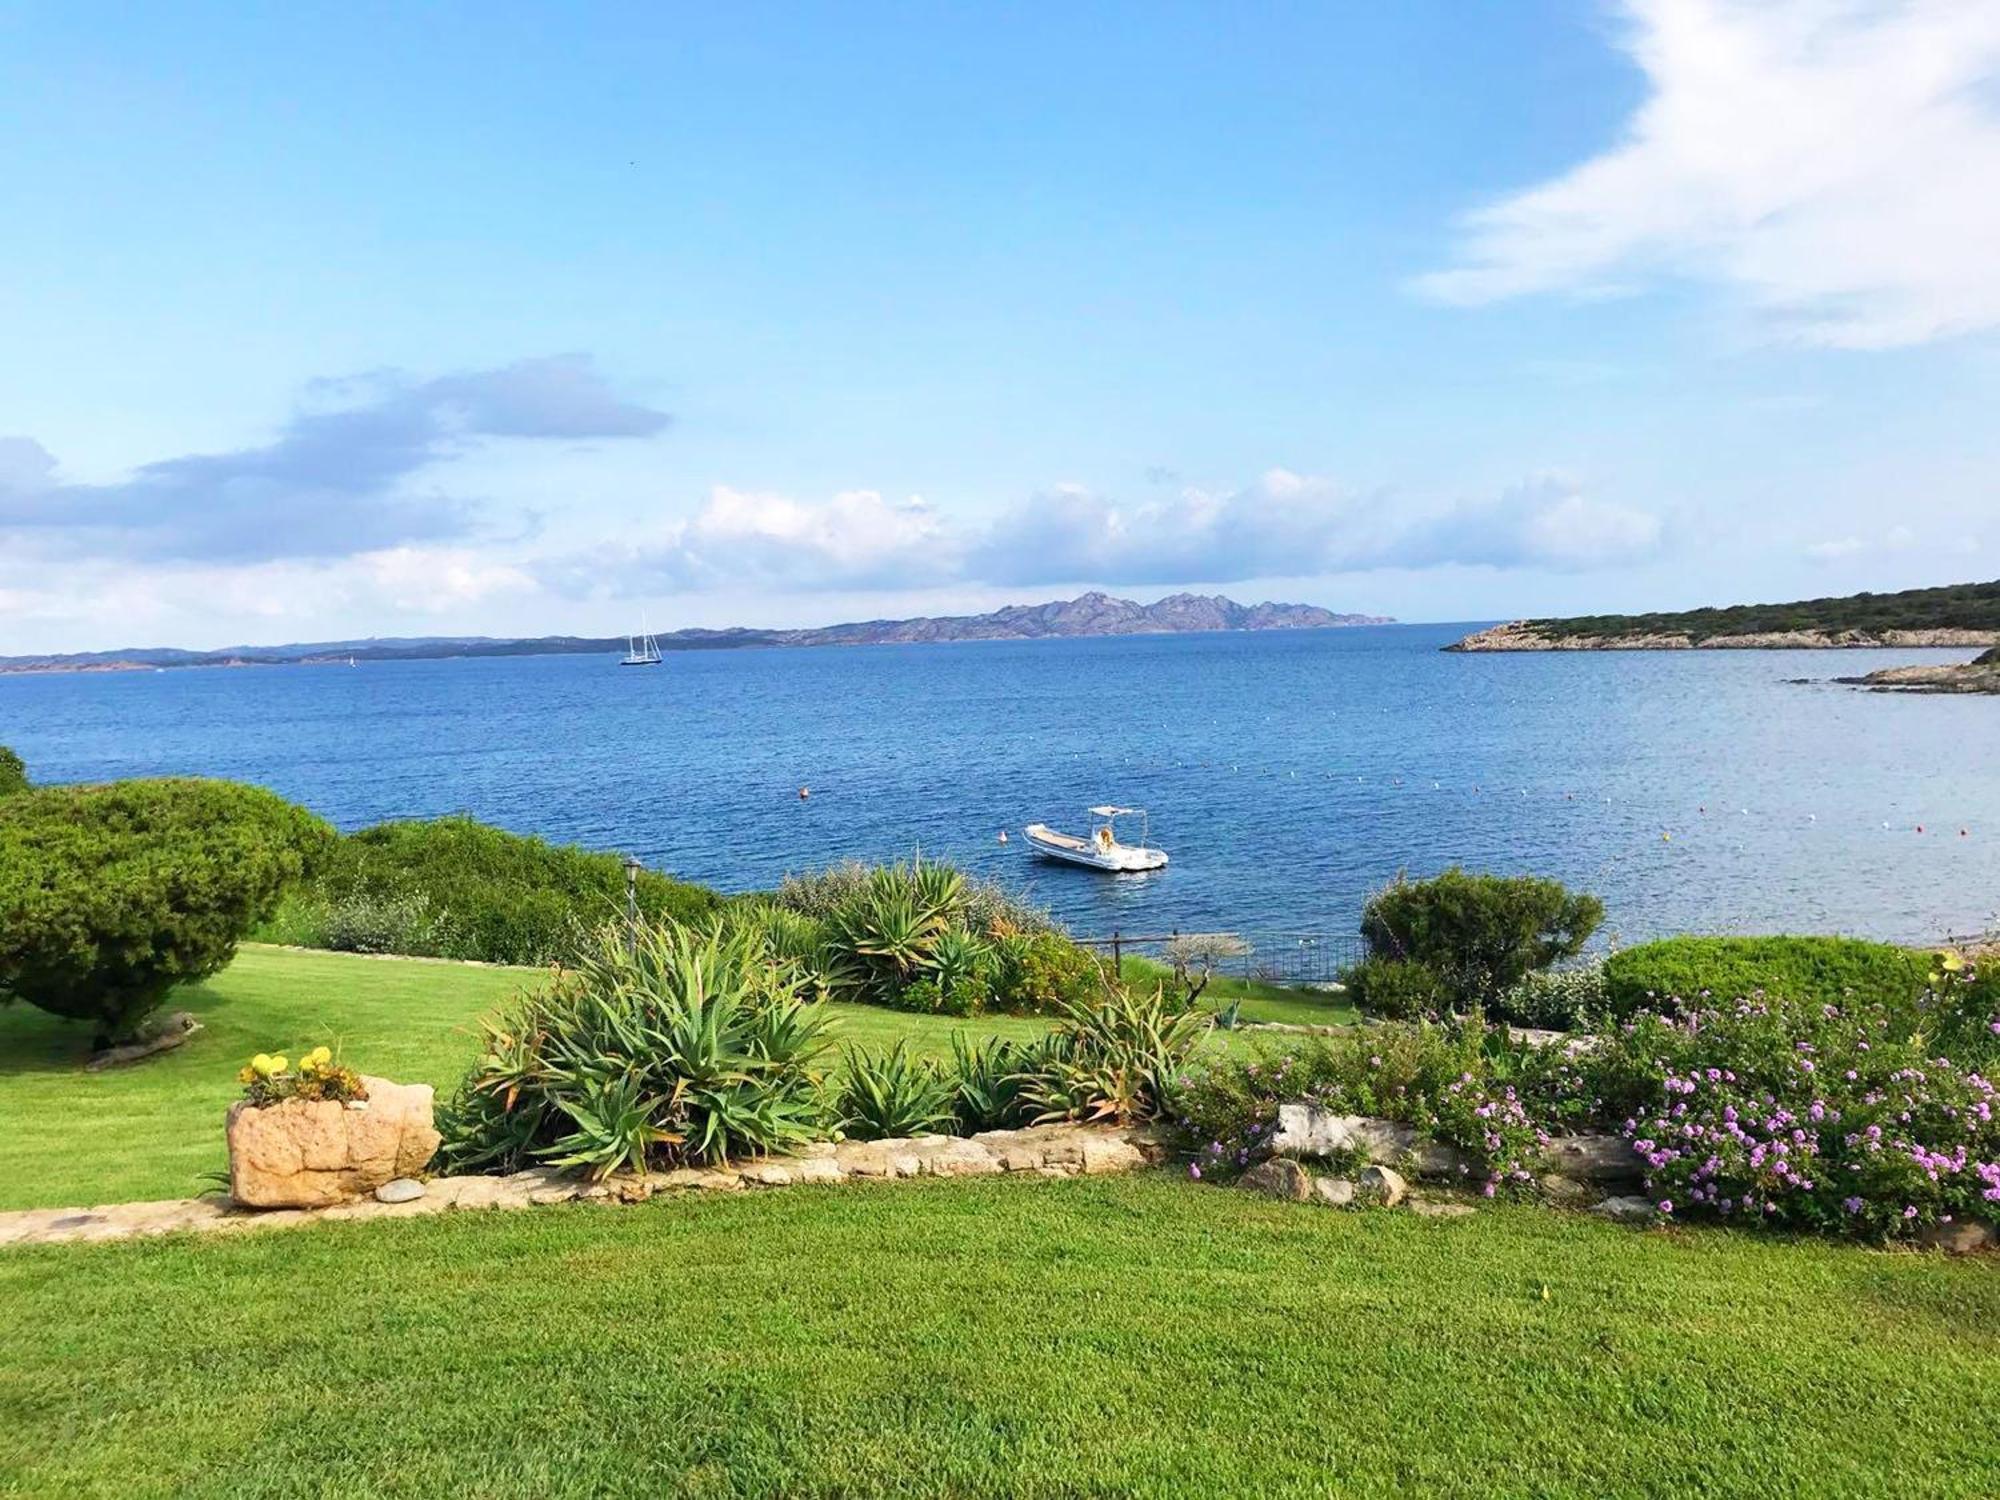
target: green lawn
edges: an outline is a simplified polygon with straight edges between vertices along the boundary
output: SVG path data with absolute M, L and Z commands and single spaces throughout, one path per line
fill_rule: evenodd
M 206 1028 L 182 1048 L 124 1068 L 85 1074 L 89 1030 L 20 1004 L 0 1012 L 0 1210 L 191 1196 L 213 1185 L 206 1176 L 224 1169 L 222 1115 L 239 1090 L 233 1074 L 256 1051 L 298 1050 L 326 1041 L 364 1071 L 406 1082 L 428 1082 L 449 1093 L 477 1055 L 477 1018 L 539 977 L 541 971 L 374 958 L 246 945 L 229 968 L 209 982 L 178 992 L 171 1005 L 197 1014 Z M 1030 1038 L 1047 1029 L 1046 1020 L 1000 1016 L 963 1020 L 835 1004 L 838 1040 L 880 1048 L 907 1037 L 919 1052 L 948 1056 L 952 1032 Z M 1257 986 L 1244 993 L 1244 1014 L 1255 1019 L 1346 1018 L 1348 1011 L 1273 986 Z
M 90 1032 L 22 1004 L 0 1009 L 0 1210 L 191 1196 L 213 1185 L 204 1177 L 226 1166 L 221 1125 L 227 1106 L 241 1092 L 234 1073 L 254 1052 L 330 1044 L 362 1070 L 406 1082 L 428 1082 L 449 1093 L 478 1054 L 477 1018 L 539 977 L 541 972 L 245 946 L 231 966 L 211 981 L 176 993 L 171 1005 L 199 1016 L 206 1028 L 179 1049 L 124 1068 L 84 1073 Z M 1046 1022 L 1004 1016 L 965 1022 L 842 1004 L 837 1037 L 878 1047 L 907 1035 L 920 1050 L 945 1055 L 952 1030 L 1027 1037 L 1046 1029 Z
M 1495 1207 L 1459 1223 L 1289 1205 L 1152 1173 L 1117 1179 L 926 1182 L 668 1199 L 633 1208 L 586 1206 L 1 1253 L 0 1492 L 40 1495 L 1021 1495 L 1991 1495 L 2000 1489 L 2000 1279 L 1989 1265 L 1710 1231 L 1643 1232 L 1531 1207 Z
M 1216 974 L 1202 992 L 1201 1004 L 1218 1009 L 1239 1001 L 1242 1020 L 1304 1024 L 1351 1024 L 1359 1019 L 1359 1012 L 1341 992 L 1311 991 L 1263 981 Z M 1171 970 L 1164 964 L 1140 955 L 1122 958 L 1119 972 L 1128 982 L 1146 984 L 1171 982 Z

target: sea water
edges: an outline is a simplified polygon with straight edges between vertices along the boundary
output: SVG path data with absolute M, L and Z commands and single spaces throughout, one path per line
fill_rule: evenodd
M 259 782 L 350 829 L 383 819 L 463 812 L 514 830 L 625 852 L 690 879 L 740 891 L 840 859 L 944 858 L 1025 889 L 1082 933 L 1214 928 L 1350 932 L 1366 894 L 1402 871 L 1418 877 L 1447 866 L 1553 875 L 1605 899 L 1609 929 L 1627 940 L 1672 931 L 1826 931 L 1916 940 L 1993 924 L 2000 901 L 2000 699 L 1869 694 L 1824 679 L 1954 654 L 1901 651 L 1444 654 L 1438 648 L 1472 627 L 1442 625 L 1021 642 L 672 653 L 660 667 L 622 669 L 612 654 L 0 677 L 0 742 L 15 745 L 42 782 L 193 773 Z M 1030 821 L 1083 833 L 1091 803 L 1142 806 L 1172 865 L 1153 876 L 1112 877 L 1034 861 L 1019 832 Z

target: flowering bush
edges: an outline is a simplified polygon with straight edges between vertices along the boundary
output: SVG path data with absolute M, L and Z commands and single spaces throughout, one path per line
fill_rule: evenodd
M 1586 1028 L 1606 1013 L 1606 991 L 1603 963 L 1594 962 L 1574 967 L 1532 971 L 1495 998 L 1490 1011 L 1494 1018 L 1524 1027 L 1565 1030 Z
M 1224 1059 L 1186 1078 L 1176 1096 L 1175 1119 L 1193 1157 L 1192 1176 L 1232 1174 L 1253 1161 L 1275 1127 L 1280 1103 L 1305 1102 L 1336 1113 L 1377 1117 L 1412 1126 L 1425 1141 L 1454 1147 L 1466 1157 L 1465 1171 L 1490 1195 L 1506 1185 L 1529 1182 L 1535 1157 L 1547 1140 L 1511 1079 L 1520 1056 L 1477 1018 L 1463 1024 L 1380 1025 L 1337 1038 L 1318 1039 L 1285 1054 L 1261 1053 L 1249 1059 Z
M 1803 999 L 1755 994 L 1725 1002 L 1674 1000 L 1561 1046 L 1537 1050 L 1513 1045 L 1477 1016 L 1456 1024 L 1379 1025 L 1280 1055 L 1221 1060 L 1181 1081 L 1175 1111 L 1197 1176 L 1238 1171 L 1262 1154 L 1282 1103 L 1295 1102 L 1410 1124 L 1425 1141 L 1456 1147 L 1488 1193 L 1527 1180 L 1550 1133 L 1606 1129 L 1622 1134 L 1643 1163 L 1650 1193 L 1662 1213 L 1880 1238 L 1912 1234 L 1928 1225 L 1967 1220 L 2000 1222 L 2000 984 L 1958 955 L 1939 954 L 1914 1000 L 1897 985 L 1875 994 Z
M 264 1106 L 295 1098 L 313 1101 L 329 1100 L 343 1103 L 367 1099 L 367 1091 L 358 1073 L 336 1061 L 330 1048 L 322 1045 L 303 1055 L 295 1072 L 285 1054 L 258 1053 L 237 1073 L 238 1081 L 244 1085 L 244 1095 L 253 1105 Z
M 1940 955 L 1926 991 L 1913 1006 L 1896 997 L 1831 1004 L 1756 996 L 1667 1016 L 1645 1013 L 1619 1029 L 1585 1066 L 1604 1103 L 1628 1106 L 1620 1127 L 1646 1165 L 1649 1189 L 1664 1214 L 1709 1216 L 1884 1238 L 1967 1217 L 2000 1224 L 2000 1101 L 1987 1075 L 2000 1054 L 2000 1026 L 1991 990 L 1957 955 Z

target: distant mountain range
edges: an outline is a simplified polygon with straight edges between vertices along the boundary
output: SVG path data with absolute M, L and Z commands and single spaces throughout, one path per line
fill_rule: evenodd
M 656 636 L 662 651 L 1084 637 L 1189 632 L 1326 628 L 1394 623 L 1386 617 L 1337 613 L 1313 606 L 1269 602 L 1246 606 L 1220 596 L 1176 594 L 1147 605 L 1093 591 L 1072 600 L 1003 608 L 986 614 L 856 622 L 809 629 L 686 629 Z M 311 664 L 493 656 L 624 652 L 627 639 L 547 636 L 531 638 L 455 637 L 380 638 L 192 651 L 175 648 L 135 648 L 59 655 L 0 657 L 0 672 L 111 671 L 188 667 Z

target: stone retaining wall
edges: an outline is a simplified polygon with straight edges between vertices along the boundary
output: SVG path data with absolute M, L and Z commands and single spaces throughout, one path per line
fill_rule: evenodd
M 411 1201 L 389 1203 L 366 1199 L 315 1209 L 250 1210 L 219 1193 L 192 1199 L 0 1213 L 0 1246 L 113 1240 L 183 1231 L 232 1231 L 295 1226 L 319 1221 L 412 1217 L 458 1209 L 519 1208 L 577 1201 L 638 1202 L 661 1193 L 753 1190 L 810 1182 L 863 1182 L 901 1178 L 982 1176 L 1007 1173 L 1065 1177 L 1126 1172 L 1165 1155 L 1153 1133 L 1146 1129 L 1053 1125 L 956 1138 L 942 1136 L 816 1144 L 794 1157 L 770 1158 L 728 1167 L 676 1169 L 642 1177 L 622 1175 L 594 1183 L 553 1169 L 536 1169 L 505 1176 L 459 1176 L 434 1179 Z

